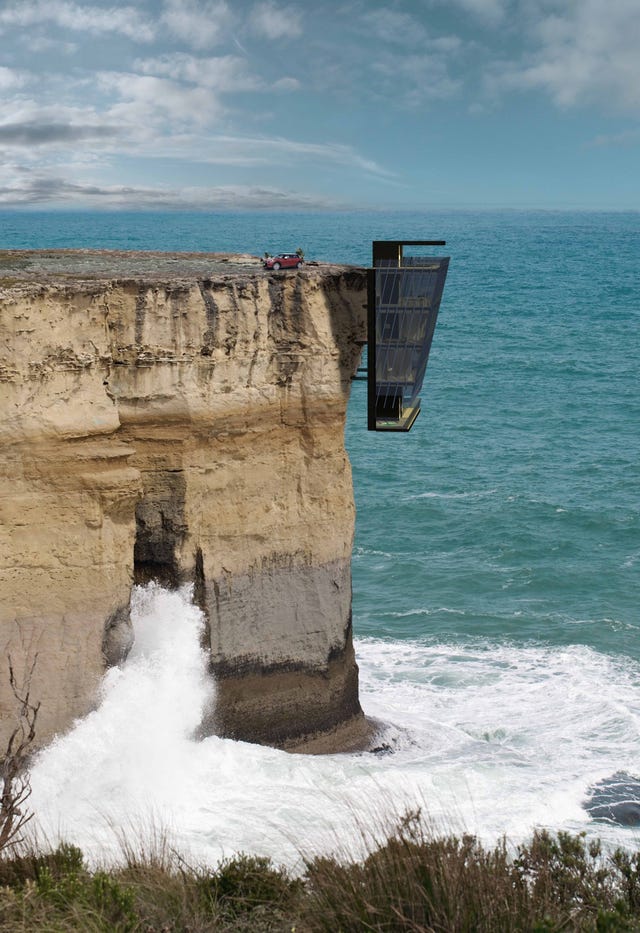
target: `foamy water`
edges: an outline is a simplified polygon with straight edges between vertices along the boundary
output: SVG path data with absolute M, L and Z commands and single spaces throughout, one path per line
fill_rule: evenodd
M 632 830 L 594 824 L 581 806 L 588 785 L 619 770 L 633 770 L 640 728 L 640 665 L 601 655 L 589 648 L 518 647 L 481 641 L 449 645 L 367 639 L 358 643 L 362 700 L 367 713 L 390 724 L 385 736 L 392 753 L 318 757 L 298 755 L 215 737 L 193 738 L 205 707 L 214 701 L 199 640 L 202 618 L 189 599 L 189 591 L 168 592 L 154 585 L 136 590 L 132 607 L 137 643 L 126 663 L 105 676 L 99 707 L 40 755 L 32 772 L 32 805 L 37 817 L 36 832 L 51 841 L 62 838 L 80 845 L 94 863 L 119 859 L 119 837 L 141 845 L 149 834 L 165 833 L 170 845 L 192 861 L 212 863 L 237 851 L 265 854 L 295 869 L 301 855 L 340 850 L 361 854 L 363 831 L 378 829 L 385 818 L 416 804 L 443 831 L 471 830 L 490 843 L 504 833 L 513 844 L 525 839 L 536 825 L 592 832 L 613 843 L 634 846 L 640 841 Z

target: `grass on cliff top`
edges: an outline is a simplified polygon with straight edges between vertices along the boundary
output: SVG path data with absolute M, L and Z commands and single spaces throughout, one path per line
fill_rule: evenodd
M 472 836 L 434 838 L 425 832 L 416 813 L 403 819 L 389 838 L 362 862 L 340 862 L 328 857 L 307 862 L 303 878 L 294 878 L 265 858 L 239 855 L 222 863 L 214 870 L 189 867 L 179 858 L 164 854 L 140 858 L 131 851 L 124 867 L 107 871 L 88 870 L 80 850 L 66 844 L 49 853 L 6 851 L 0 859 L 0 930 L 15 933 L 38 931 L 111 931 L 155 933 L 226 931 L 241 933 L 303 933 L 360 933 L 364 931 L 456 931 L 505 931 L 597 931 L 603 933 L 640 930 L 640 855 L 619 851 L 605 856 L 597 842 L 587 843 L 583 836 L 537 832 L 530 843 L 509 854 L 504 842 L 487 850 Z

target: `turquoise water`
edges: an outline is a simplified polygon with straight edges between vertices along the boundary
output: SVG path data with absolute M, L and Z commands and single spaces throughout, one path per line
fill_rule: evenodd
M 372 238 L 446 238 L 451 262 L 425 383 L 422 414 L 409 435 L 385 435 L 366 432 L 365 383 L 354 382 L 346 435 L 353 470 L 357 513 L 353 568 L 354 626 L 364 709 L 397 729 L 397 753 L 376 764 L 376 780 L 399 789 L 414 785 L 438 815 L 456 815 L 481 835 L 504 832 L 517 839 L 538 824 L 577 829 L 591 826 L 582 804 L 590 784 L 620 769 L 637 773 L 640 738 L 640 404 L 636 369 L 640 346 L 640 213 L 442 212 L 427 214 L 356 213 L 86 214 L 0 213 L 0 247 L 95 247 L 273 252 L 302 246 L 308 258 L 368 264 Z M 353 772 L 344 763 L 345 781 L 356 782 L 365 765 L 354 759 Z
M 436 231 L 447 235 L 452 261 L 423 395 L 423 412 L 413 432 L 405 438 L 362 433 L 365 384 L 355 383 L 347 442 L 353 459 L 358 518 L 354 575 L 359 631 L 373 636 L 453 638 L 469 635 L 557 645 L 584 644 L 609 652 L 640 658 L 640 395 L 636 373 L 640 340 L 639 215 L 515 215 L 472 216 L 468 222 L 446 223 Z

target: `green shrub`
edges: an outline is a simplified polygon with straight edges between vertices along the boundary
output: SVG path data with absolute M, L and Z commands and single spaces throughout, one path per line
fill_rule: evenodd
M 359 931 L 451 931 L 457 933 L 528 931 L 539 933 L 562 930 L 607 931 L 640 930 L 640 912 L 637 899 L 640 894 L 640 856 L 627 858 L 620 852 L 614 861 L 603 858 L 599 842 L 587 844 L 584 837 L 560 833 L 555 837 L 543 831 L 535 833 L 531 843 L 519 848 L 515 857 L 511 857 L 504 840 L 492 849 L 485 849 L 474 836 L 430 838 L 420 826 L 418 813 L 402 822 L 394 834 L 361 864 L 341 865 L 330 859 L 317 859 L 307 866 L 308 893 L 305 916 L 309 930 L 355 933 Z
M 617 848 L 612 857 L 612 863 L 618 874 L 620 889 L 625 907 L 630 913 L 640 914 L 640 851 L 632 854 Z
M 37 882 L 43 874 L 55 880 L 67 875 L 76 875 L 85 869 L 83 855 L 80 849 L 74 846 L 63 843 L 53 852 L 39 854 L 32 852 L 22 855 L 14 855 L 10 858 L 0 858 L 0 887 L 20 888 L 28 881 Z
M 0 860 L 0 882 L 13 896 L 7 899 L 15 910 L 20 904 L 27 929 L 32 924 L 34 929 L 51 924 L 54 929 L 95 929 L 125 933 L 136 929 L 135 898 L 133 890 L 124 888 L 116 878 L 104 872 L 90 873 L 85 866 L 81 850 L 74 846 L 62 844 L 53 852 L 39 855 L 33 854 Z
M 0 933 L 193 933 L 353 933 L 372 931 L 429 933 L 640 933 L 640 855 L 619 850 L 606 856 L 598 842 L 588 842 L 583 835 L 535 833 L 530 842 L 511 852 L 504 840 L 488 849 L 471 835 L 435 838 L 425 831 L 419 813 L 411 813 L 361 862 L 322 857 L 308 862 L 304 879 L 294 879 L 268 859 L 242 854 L 221 863 L 216 870 L 192 869 L 176 856 L 138 858 L 112 872 L 88 870 L 80 850 L 66 844 L 49 853 L 29 853 L 0 858 Z
M 197 885 L 200 895 L 208 905 L 215 906 L 229 917 L 234 917 L 254 911 L 257 907 L 269 907 L 281 910 L 290 905 L 302 889 L 302 883 L 289 877 L 284 870 L 275 868 L 268 858 L 239 854 L 233 858 L 223 861 L 213 874 L 204 874 L 198 878 Z

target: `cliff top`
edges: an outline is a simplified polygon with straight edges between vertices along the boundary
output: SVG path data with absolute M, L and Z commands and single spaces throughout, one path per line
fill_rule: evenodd
M 29 283 L 43 284 L 124 280 L 166 281 L 193 280 L 231 275 L 235 278 L 249 277 L 257 274 L 274 275 L 300 274 L 293 270 L 276 273 L 264 271 L 260 257 L 247 254 L 184 252 L 137 251 L 79 249 L 54 249 L 50 250 L 0 250 L 0 288 Z M 325 270 L 340 271 L 353 267 L 306 261 L 304 271 L 320 267 Z

